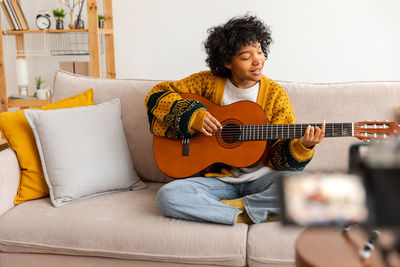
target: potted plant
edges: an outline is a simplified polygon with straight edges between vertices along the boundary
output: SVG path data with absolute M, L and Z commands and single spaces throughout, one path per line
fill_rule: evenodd
M 41 89 L 41 85 L 46 81 L 44 80 L 42 80 L 41 76 L 37 76 L 36 78 L 35 76 L 36 85 L 36 89 L 37 89 L 34 95 L 36 98 L 41 99 L 46 99 L 50 98 L 50 91 L 47 89 Z
M 101 14 L 99 14 L 98 17 L 98 28 L 104 28 L 104 22 L 105 16 Z
M 56 21 L 56 29 L 62 30 L 63 28 L 64 30 L 64 25 L 63 19 L 65 16 L 66 15 L 64 10 L 62 9 L 55 9 L 51 12 L 53 12 L 53 16 L 55 17 Z
M 37 90 L 40 89 L 41 85 L 46 81 L 44 80 L 42 80 L 41 76 L 37 76 L 35 79 L 36 83 L 36 88 Z

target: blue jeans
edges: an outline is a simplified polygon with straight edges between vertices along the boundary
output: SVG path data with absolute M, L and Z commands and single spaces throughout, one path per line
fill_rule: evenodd
M 265 221 L 268 217 L 270 213 L 280 213 L 280 194 L 277 181 L 285 175 L 295 175 L 306 174 L 302 172 L 284 171 L 273 171 L 253 181 L 236 184 L 227 183 L 215 178 L 196 177 L 178 180 L 169 183 L 160 188 L 157 194 L 157 201 L 160 212 L 165 216 L 195 221 L 212 222 L 224 224 L 234 225 L 236 221 L 236 217 L 244 211 L 226 205 L 218 201 L 222 199 L 232 199 L 244 197 L 244 203 L 245 209 L 253 223 L 260 223 Z

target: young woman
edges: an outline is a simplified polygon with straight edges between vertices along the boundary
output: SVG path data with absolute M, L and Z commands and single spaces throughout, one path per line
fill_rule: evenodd
M 200 95 L 219 105 L 227 105 L 238 101 L 247 100 L 258 103 L 264 109 L 267 120 L 272 124 L 291 124 L 295 122 L 295 117 L 286 92 L 280 85 L 262 74 L 265 61 L 268 57 L 269 47 L 272 41 L 269 27 L 255 16 L 234 17 L 223 25 L 209 29 L 209 34 L 204 44 L 207 55 L 206 61 L 211 70 L 197 73 L 179 81 L 158 83 L 148 94 L 145 100 L 151 130 L 153 134 L 174 138 L 187 138 L 197 134 L 211 136 L 223 126 L 200 102 L 179 97 L 183 93 L 191 93 Z M 321 142 L 324 136 L 325 128 L 324 122 L 321 128 L 309 126 L 301 139 L 268 140 L 270 149 L 268 158 L 263 157 L 259 162 L 246 168 L 239 168 L 218 165 L 209 173 L 203 173 L 201 176 L 176 180 L 163 186 L 156 195 L 160 212 L 166 216 L 196 221 L 206 221 L 232 225 L 236 222 L 249 223 L 259 223 L 276 218 L 280 211 L 279 197 L 276 180 L 287 174 L 301 174 L 301 171 L 312 158 L 315 145 Z

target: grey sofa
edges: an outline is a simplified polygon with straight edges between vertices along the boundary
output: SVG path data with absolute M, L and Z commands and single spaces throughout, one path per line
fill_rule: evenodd
M 90 78 L 58 71 L 55 78 L 53 101 L 80 93 L 93 87 L 95 104 L 117 97 L 121 99 L 123 124 L 130 151 L 138 174 L 148 185 L 146 189 L 107 194 L 83 200 L 55 209 L 48 198 L 38 199 L 14 206 L 13 201 L 17 189 L 20 169 L 15 154 L 10 148 L 0 151 L 0 266 L 184 266 L 191 265 L 214 266 L 294 266 L 294 246 L 296 238 L 303 229 L 284 227 L 277 222 L 254 225 L 238 224 L 231 226 L 178 220 L 161 216 L 157 209 L 155 194 L 160 187 L 171 179 L 160 172 L 156 166 L 152 153 L 152 136 L 149 131 L 144 104 L 144 96 L 159 81 L 139 80 L 115 80 Z M 286 82 L 278 82 L 286 89 L 294 109 L 298 122 L 319 122 L 324 119 L 328 122 L 352 122 L 366 120 L 383 120 L 400 121 L 400 82 L 358 82 L 317 84 Z M 314 158 L 306 169 L 311 172 L 326 171 L 346 171 L 348 167 L 348 150 L 351 143 L 359 142 L 355 137 L 325 139 L 317 148 Z

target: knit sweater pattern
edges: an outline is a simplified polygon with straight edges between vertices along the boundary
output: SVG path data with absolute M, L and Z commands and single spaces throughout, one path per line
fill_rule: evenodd
M 188 93 L 201 95 L 217 105 L 222 105 L 222 99 L 226 82 L 226 78 L 215 76 L 209 71 L 202 71 L 181 80 L 163 82 L 156 85 L 146 96 L 145 101 L 150 127 L 150 130 L 153 134 L 170 138 L 189 138 L 202 129 L 204 118 L 208 112 L 203 104 L 197 101 L 188 99 L 182 99 L 181 94 Z M 261 106 L 265 113 L 267 120 L 270 124 L 291 124 L 295 123 L 295 116 L 287 95 L 285 91 L 279 84 L 263 75 L 260 81 L 260 88 L 257 99 L 257 103 Z M 266 161 L 267 165 L 276 170 L 302 170 L 310 161 L 314 152 L 314 148 L 310 149 L 304 147 L 298 139 L 279 139 L 277 140 L 268 140 L 270 149 L 269 153 L 269 157 Z

